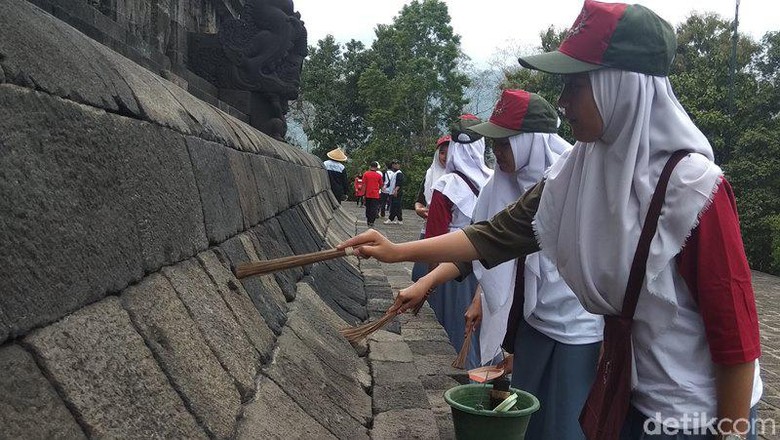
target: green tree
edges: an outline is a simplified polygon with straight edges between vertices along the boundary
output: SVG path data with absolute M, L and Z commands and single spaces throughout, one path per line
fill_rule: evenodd
M 460 37 L 454 33 L 446 4 L 438 0 L 415 0 L 404 6 L 390 25 L 379 25 L 376 30 L 376 39 L 371 48 L 371 65 L 361 76 L 358 83 L 361 99 L 366 108 L 366 121 L 371 130 L 368 143 L 358 154 L 358 159 L 370 160 L 398 158 L 401 162 L 409 184 L 404 197 L 405 206 L 410 206 L 430 162 L 436 139 L 448 125 L 458 117 L 465 103 L 464 90 L 468 83 L 468 77 L 460 71 L 459 64 L 464 58 L 460 49 Z
M 369 133 L 365 118 L 365 108 L 359 98 L 357 84 L 360 77 L 368 66 L 369 53 L 361 42 L 353 40 L 342 46 L 336 42 L 334 37 L 330 35 L 318 42 L 317 47 L 310 47 L 310 56 L 305 62 L 302 77 L 301 98 L 294 104 L 295 115 L 302 124 L 314 154 L 324 159 L 326 152 L 338 146 L 348 152 L 362 146 L 365 142 Z

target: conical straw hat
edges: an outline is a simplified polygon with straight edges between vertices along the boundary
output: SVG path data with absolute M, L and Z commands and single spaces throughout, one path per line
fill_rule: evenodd
M 335 148 L 335 149 L 328 152 L 327 155 L 328 158 L 335 161 L 343 162 L 347 161 L 347 157 L 343 151 L 339 148 Z

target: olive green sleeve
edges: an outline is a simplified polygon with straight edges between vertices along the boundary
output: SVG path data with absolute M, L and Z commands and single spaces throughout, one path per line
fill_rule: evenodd
M 456 262 L 452 264 L 455 264 L 461 274 L 455 280 L 460 282 L 467 278 L 472 272 L 473 274 L 473 269 L 472 262 Z
M 545 181 L 541 181 L 528 190 L 519 200 L 494 216 L 491 220 L 477 223 L 462 229 L 480 256 L 480 262 L 488 269 L 510 260 L 539 251 L 532 224 L 535 215 L 538 208 Z

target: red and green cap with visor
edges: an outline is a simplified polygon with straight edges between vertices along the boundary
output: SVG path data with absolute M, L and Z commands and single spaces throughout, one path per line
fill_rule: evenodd
M 586 0 L 582 10 L 557 51 L 522 57 L 518 61 L 525 67 L 555 74 L 573 74 L 607 68 L 631 71 L 656 76 L 668 76 L 677 46 L 675 32 L 671 25 L 645 6 L 620 3 L 608 3 Z
M 506 138 L 526 132 L 545 133 L 553 133 L 557 132 L 559 120 L 556 110 L 543 98 L 539 95 L 522 90 L 504 90 L 489 120 L 483 123 L 469 127 L 472 131 L 489 138 Z

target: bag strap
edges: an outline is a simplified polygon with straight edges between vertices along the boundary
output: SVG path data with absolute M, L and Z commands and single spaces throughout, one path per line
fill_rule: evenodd
M 666 191 L 672 171 L 681 160 L 691 152 L 684 150 L 678 150 L 669 158 L 660 176 L 648 210 L 634 257 L 626 289 L 621 316 L 632 319 L 634 315 L 645 276 L 647 261 L 652 240 L 657 230 L 658 222 L 665 199 Z
M 465 174 L 460 171 L 454 171 L 455 174 L 462 178 L 472 191 L 474 195 L 478 197 L 480 193 L 479 189 L 476 188 L 476 187 Z

